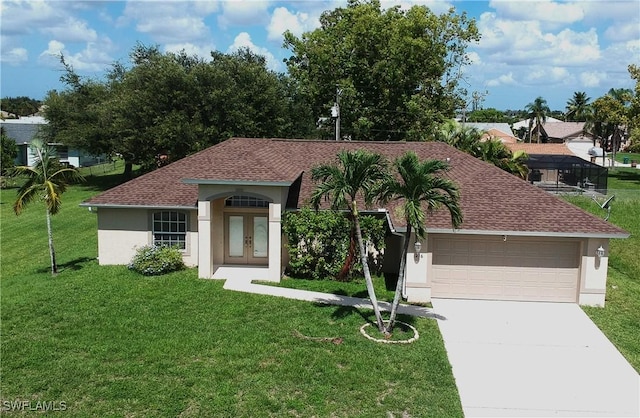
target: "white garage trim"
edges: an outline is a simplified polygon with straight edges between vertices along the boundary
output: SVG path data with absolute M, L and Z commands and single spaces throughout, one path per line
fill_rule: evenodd
M 580 240 L 514 237 L 448 236 L 433 234 L 429 240 L 429 246 L 432 253 L 432 263 L 427 279 L 431 287 L 431 297 L 531 301 L 564 302 L 577 302 L 578 296 L 580 269 Z

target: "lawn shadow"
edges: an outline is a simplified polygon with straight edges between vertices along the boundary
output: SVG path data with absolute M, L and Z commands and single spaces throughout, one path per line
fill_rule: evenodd
M 632 171 L 630 170 L 616 169 L 618 170 L 613 170 L 609 172 L 609 177 L 613 177 L 622 182 L 626 182 L 633 183 L 640 185 L 640 170 L 636 169 Z
M 95 258 L 87 257 L 82 257 L 63 263 L 58 263 L 57 265 L 58 269 L 58 273 L 60 273 L 67 270 L 74 271 L 80 270 L 86 266 L 87 264 L 96 260 Z M 51 271 L 51 266 L 47 266 L 46 268 L 41 268 L 36 271 L 39 273 L 46 273 Z

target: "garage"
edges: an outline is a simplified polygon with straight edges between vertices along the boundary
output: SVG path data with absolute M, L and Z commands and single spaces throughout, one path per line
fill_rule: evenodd
M 432 254 L 433 259 L 430 277 L 432 297 L 523 301 L 576 302 L 578 295 L 580 242 L 576 240 L 527 237 L 493 236 L 455 236 L 431 236 Z

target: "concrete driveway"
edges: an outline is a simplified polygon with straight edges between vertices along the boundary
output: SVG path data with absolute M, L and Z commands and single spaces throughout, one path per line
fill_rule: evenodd
M 577 304 L 553 303 L 432 299 L 435 313 L 446 318 L 438 321 L 459 391 L 464 412 L 466 417 L 481 416 L 606 416 L 611 417 L 640 416 L 640 377 L 624 358 L 581 309 Z

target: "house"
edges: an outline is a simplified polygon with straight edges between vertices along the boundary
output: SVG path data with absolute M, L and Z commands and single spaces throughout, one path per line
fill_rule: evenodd
M 413 237 L 408 248 L 406 293 L 409 301 L 428 302 L 432 297 L 571 302 L 590 305 L 604 305 L 610 239 L 627 237 L 628 233 L 496 167 L 440 142 L 371 142 L 233 138 L 125 183 L 92 198 L 82 204 L 97 212 L 99 264 L 127 264 L 133 257 L 136 247 L 151 244 L 176 244 L 182 249 L 185 263 L 198 267 L 198 277 L 231 279 L 235 269 L 256 279 L 280 281 L 288 256 L 282 234 L 282 212 L 299 209 L 307 203 L 315 186 L 310 177 L 310 170 L 319 164 L 334 162 L 340 150 L 366 149 L 393 159 L 412 149 L 422 159 L 448 160 L 452 168 L 447 175 L 459 185 L 464 222 L 459 229 L 452 230 L 449 214 L 442 209 L 427 216 L 428 236 L 419 249 Z M 383 207 L 370 208 L 368 212 L 386 217 L 389 229 L 383 271 L 397 273 L 405 225 L 396 202 Z
M 15 165 L 29 166 L 33 165 L 36 157 L 30 146 L 32 140 L 38 136 L 42 127 L 48 123 L 44 117 L 40 116 L 29 116 L 16 119 L 12 119 L 0 120 L 0 125 L 5 131 L 7 136 L 15 141 L 18 149 L 18 154 L 15 160 Z M 55 148 L 60 162 L 76 167 L 94 165 L 104 161 L 105 157 L 95 157 L 75 148 L 69 148 L 63 144 L 55 143 L 48 144 Z
M 497 139 L 504 143 L 516 143 L 518 140 L 518 138 L 514 136 L 512 131 L 508 123 L 477 122 L 466 122 L 465 126 L 474 128 L 487 133 L 480 140 Z
M 557 143 L 565 143 L 570 141 L 591 142 L 593 143 L 595 138 L 591 133 L 585 131 L 585 122 L 558 122 L 554 123 L 545 123 L 540 126 L 534 126 L 532 133 L 532 138 L 537 137 L 537 131 L 540 130 L 540 135 L 542 142 Z

